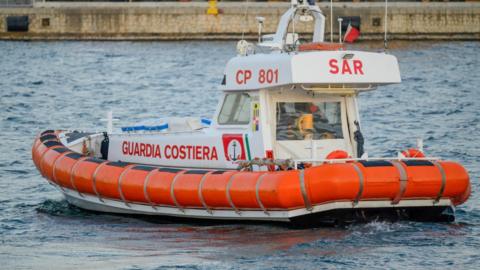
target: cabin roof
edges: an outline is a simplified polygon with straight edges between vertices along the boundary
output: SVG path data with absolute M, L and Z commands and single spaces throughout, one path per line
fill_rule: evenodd
M 340 85 L 344 88 L 369 89 L 376 86 L 401 82 L 399 67 L 395 56 L 383 53 L 343 50 L 341 51 L 328 51 L 294 52 L 287 53 L 273 52 L 269 54 L 257 54 L 245 56 L 238 56 L 231 59 L 227 64 L 225 72 L 225 84 L 220 88 L 225 91 L 244 90 L 253 90 L 293 84 L 309 86 L 323 86 Z

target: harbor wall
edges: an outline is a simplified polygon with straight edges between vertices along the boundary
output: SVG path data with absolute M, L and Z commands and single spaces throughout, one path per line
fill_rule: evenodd
M 196 39 L 239 39 L 243 34 L 248 38 L 257 38 L 257 16 L 265 17 L 264 33 L 274 33 L 281 14 L 289 7 L 289 3 L 268 2 L 260 3 L 230 2 L 218 4 L 219 15 L 207 15 L 208 4 L 204 2 L 153 2 L 129 3 L 47 2 L 45 3 L 34 3 L 33 7 L 0 8 L 0 39 L 11 40 L 169 40 Z M 480 2 L 438 2 L 434 3 L 424 2 L 396 2 L 389 4 L 388 15 L 388 25 L 389 39 L 445 39 L 480 40 Z M 384 3 L 363 3 L 334 3 L 333 10 L 334 14 L 333 33 L 338 34 L 337 16 L 361 16 L 361 39 L 383 39 L 384 27 Z M 28 31 L 24 32 L 7 31 L 7 20 L 8 16 L 28 16 Z M 327 18 L 326 33 L 328 38 L 330 31 L 330 8 L 328 3 L 318 3 Z M 312 24 L 300 23 L 295 26 L 296 31 L 303 32 L 311 30 Z

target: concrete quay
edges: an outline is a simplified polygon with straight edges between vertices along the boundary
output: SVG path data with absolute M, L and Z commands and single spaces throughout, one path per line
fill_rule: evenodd
M 221 2 L 218 6 L 221 12 L 217 15 L 207 15 L 208 2 L 148 2 L 120 3 L 104 2 L 100 3 L 88 2 L 48 2 L 44 3 L 36 3 L 31 7 L 0 7 L 0 39 L 7 40 L 198 40 L 221 39 L 239 39 L 243 33 L 249 40 L 257 37 L 257 27 L 256 16 L 265 16 L 264 33 L 271 33 L 275 32 L 278 21 L 282 13 L 289 7 L 289 3 L 269 2 Z M 389 40 L 480 40 L 480 2 L 396 2 L 389 3 L 388 18 Z M 334 24 L 333 31 L 336 37 L 338 30 L 337 17 L 342 16 L 361 16 L 361 40 L 383 40 L 384 24 L 384 4 L 380 2 L 362 2 L 360 3 L 333 3 Z M 28 16 L 28 32 L 8 31 L 7 18 L 14 16 Z M 330 38 L 330 8 L 328 3 L 322 2 L 319 5 L 327 18 L 326 39 Z M 312 26 L 305 23 L 298 23 L 294 28 L 300 33 L 310 31 Z

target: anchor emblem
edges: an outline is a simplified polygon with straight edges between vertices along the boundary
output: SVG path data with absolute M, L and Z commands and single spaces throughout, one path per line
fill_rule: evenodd
M 227 161 L 231 161 L 244 160 L 246 159 L 245 154 L 243 137 L 242 134 L 223 134 L 222 139 L 223 141 L 225 157 Z
M 239 144 L 240 143 L 236 140 L 232 140 L 229 144 L 227 152 L 230 159 L 230 160 L 235 161 L 239 159 L 241 155 L 240 156 L 241 152 L 237 156 L 237 147 Z

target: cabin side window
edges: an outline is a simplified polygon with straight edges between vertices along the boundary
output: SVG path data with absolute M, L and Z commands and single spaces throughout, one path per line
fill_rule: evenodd
M 233 93 L 226 95 L 220 112 L 218 118 L 218 123 L 224 125 L 244 125 L 249 123 L 250 117 L 251 100 L 249 95 L 245 93 Z
M 341 119 L 341 102 L 278 102 L 276 110 L 276 140 L 307 140 L 338 139 L 342 139 L 343 135 Z

